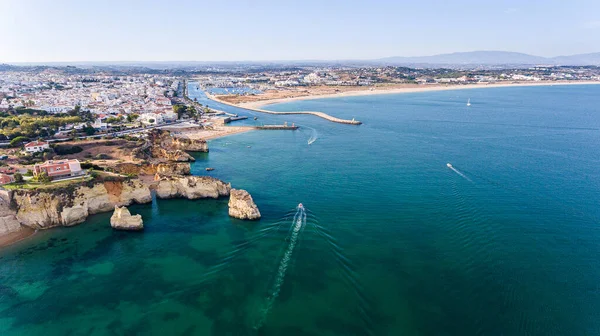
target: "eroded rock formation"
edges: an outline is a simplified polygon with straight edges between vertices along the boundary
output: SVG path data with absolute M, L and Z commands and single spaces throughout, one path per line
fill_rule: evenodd
M 114 229 L 121 230 L 136 231 L 143 230 L 143 223 L 142 216 L 138 214 L 136 215 L 131 215 L 130 211 L 125 207 L 116 206 L 110 220 L 111 226 Z
M 0 236 L 10 233 L 19 231 L 22 228 L 20 223 L 16 217 L 16 211 L 11 208 L 11 193 L 4 190 L 0 190 Z
M 191 171 L 190 163 L 186 162 L 175 162 L 153 163 L 134 163 L 126 162 L 118 164 L 114 167 L 114 172 L 121 174 L 146 175 L 153 175 L 157 174 L 166 175 L 189 175 Z
M 148 132 L 148 137 L 146 143 L 142 146 L 134 151 L 134 156 L 141 159 L 160 161 L 166 161 L 183 162 L 196 161 L 193 157 L 187 153 L 188 151 L 193 152 L 208 152 L 208 146 L 206 140 L 195 140 L 191 139 L 174 137 L 169 131 L 157 129 L 154 129 Z
M 17 220 L 24 225 L 36 229 L 44 229 L 59 226 L 70 226 L 78 224 L 86 220 L 89 215 L 104 212 L 111 211 L 116 206 L 124 206 L 136 203 L 149 203 L 152 199 L 149 187 L 137 180 L 129 181 L 110 181 L 100 182 L 91 186 L 82 185 L 71 189 L 47 191 L 25 190 L 15 191 L 12 197 L 12 202 L 16 215 Z
M 251 196 L 246 190 L 236 189 L 230 189 L 229 210 L 229 216 L 240 219 L 255 220 L 261 217 L 260 211 L 254 202 Z
M 158 198 L 162 198 L 164 199 L 181 197 L 190 199 L 211 198 L 217 198 L 223 196 L 228 196 L 231 189 L 231 185 L 213 177 L 205 176 L 166 176 L 158 174 L 155 176 L 156 186 L 156 194 Z

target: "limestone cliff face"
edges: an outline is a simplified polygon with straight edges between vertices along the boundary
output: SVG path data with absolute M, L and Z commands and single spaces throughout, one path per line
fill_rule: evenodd
M 172 143 L 175 148 L 185 151 L 194 152 L 209 152 L 208 145 L 206 140 L 200 139 L 190 139 L 186 138 L 174 137 Z
M 254 202 L 250 194 L 245 190 L 230 189 L 229 210 L 229 216 L 240 219 L 251 220 L 255 220 L 261 217 L 260 211 Z
M 155 181 L 157 181 L 156 192 L 157 197 L 164 199 L 181 197 L 190 199 L 211 198 L 217 198 L 223 196 L 228 196 L 231 189 L 231 185 L 213 177 L 205 176 L 163 176 L 158 173 L 155 177 Z
M 71 226 L 83 222 L 89 215 L 112 210 L 116 205 L 121 206 L 136 203 L 147 203 L 152 201 L 150 189 L 139 181 L 133 180 L 131 181 L 110 181 L 100 182 L 91 186 L 79 186 L 72 190 L 48 191 L 16 191 L 13 195 L 13 203 L 16 210 L 16 218 L 22 224 L 35 229 L 44 229 L 59 226 Z
M 120 174 L 150 175 L 160 174 L 163 175 L 189 175 L 191 171 L 190 163 L 186 162 L 168 162 L 151 164 L 153 163 L 141 163 L 139 164 L 127 162 L 125 163 L 120 163 L 114 167 L 114 171 Z
M 141 159 L 150 160 L 182 162 L 195 161 L 193 157 L 187 153 L 187 151 L 196 152 L 194 151 L 208 152 L 208 146 L 206 140 L 197 140 L 175 137 L 168 131 L 158 129 L 154 129 L 148 132 L 148 137 L 146 143 L 142 146 L 134 151 L 134 156 Z
M 143 230 L 143 221 L 141 215 L 131 215 L 130 211 L 125 207 L 115 206 L 114 212 L 110 219 L 111 227 L 114 229 L 121 230 L 136 231 Z
M 12 197 L 12 193 L 1 189 L 0 194 L 0 236 L 10 233 L 19 231 L 21 229 L 21 225 L 16 216 L 16 210 L 12 209 L 10 205 Z
M 154 165 L 152 168 L 155 168 L 155 171 L 148 173 L 150 174 L 173 175 L 190 175 L 191 171 L 190 163 L 172 162 L 174 163 L 162 163 Z
M 153 146 L 151 150 L 151 156 L 154 158 L 160 159 L 168 161 L 181 162 L 185 162 L 196 161 L 191 155 L 186 152 L 182 150 L 176 149 L 165 148 L 157 146 Z

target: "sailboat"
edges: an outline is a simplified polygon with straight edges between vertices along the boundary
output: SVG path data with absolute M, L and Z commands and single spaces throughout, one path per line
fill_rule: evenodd
M 471 106 L 470 99 L 469 97 L 467 104 L 467 106 Z

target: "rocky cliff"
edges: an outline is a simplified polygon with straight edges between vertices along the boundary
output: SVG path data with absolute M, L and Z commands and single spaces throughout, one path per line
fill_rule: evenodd
M 209 152 L 207 140 L 199 139 L 192 139 L 176 137 L 173 137 L 172 144 L 175 148 L 185 151 L 190 152 Z
M 151 188 L 139 180 L 125 180 L 89 182 L 56 189 L 0 191 L 0 236 L 21 230 L 23 225 L 33 229 L 45 229 L 61 226 L 71 226 L 84 222 L 88 215 L 115 210 L 111 223 L 112 227 L 124 229 L 140 229 L 143 224 L 142 220 L 136 216 L 131 216 L 127 209 L 122 207 L 135 203 L 148 203 L 152 201 Z M 190 199 L 215 198 L 232 195 L 229 202 L 231 216 L 243 219 L 259 219 L 260 214 L 250 195 L 246 191 L 232 189 L 230 184 L 209 176 L 167 175 L 156 174 L 153 184 L 157 198 L 186 198 Z
M 118 164 L 114 167 L 114 172 L 121 174 L 148 175 L 153 175 L 157 174 L 166 175 L 189 175 L 191 171 L 190 163 L 186 162 L 175 162 L 153 163 L 136 163 L 126 162 Z
M 134 155 L 136 158 L 155 161 L 163 161 L 186 162 L 196 160 L 186 152 L 194 152 L 208 152 L 208 146 L 206 140 L 197 140 L 175 137 L 168 131 L 158 129 L 149 130 L 146 143 L 142 146 L 134 151 Z
M 110 211 L 117 205 L 122 206 L 134 203 L 150 203 L 152 199 L 149 187 L 136 180 L 129 181 L 109 181 L 101 182 L 88 186 L 84 185 L 78 186 L 71 190 L 37 191 L 24 190 L 14 191 L 11 204 L 16 213 L 17 220 L 24 225 L 36 229 L 44 229 L 59 226 L 69 226 L 81 223 L 91 214 Z
M 255 220 L 261 217 L 260 211 L 254 202 L 250 194 L 245 190 L 230 189 L 229 210 L 229 215 L 235 218 L 242 219 Z
M 114 212 L 110 219 L 111 227 L 118 230 L 136 231 L 143 230 L 143 221 L 141 215 L 131 215 L 130 211 L 125 207 L 115 206 Z
M 155 176 L 156 186 L 156 194 L 158 198 L 166 199 L 171 198 L 177 198 L 181 197 L 190 199 L 209 198 L 217 198 L 223 196 L 228 196 L 231 189 L 231 185 L 213 177 L 205 176 L 165 176 L 158 174 Z
M 16 216 L 16 212 L 11 207 L 11 194 L 4 190 L 0 190 L 0 236 L 10 233 L 19 231 L 21 229 L 21 225 Z

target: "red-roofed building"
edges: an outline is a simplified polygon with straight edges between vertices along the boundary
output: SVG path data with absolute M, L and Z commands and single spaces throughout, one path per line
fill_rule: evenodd
M 13 176 L 1 173 L 0 174 L 0 185 L 2 185 L 13 182 L 14 181 L 14 177 Z
M 42 164 L 36 164 L 34 167 L 34 174 L 36 176 L 42 172 L 44 172 L 51 178 L 74 176 L 84 175 L 84 172 L 81 167 L 80 162 L 76 159 L 69 160 L 49 160 Z
M 25 149 L 25 151 L 29 153 L 42 152 L 47 149 L 49 148 L 49 146 L 48 142 L 40 141 L 33 141 L 24 145 Z
M 13 174 L 17 172 L 17 169 L 15 167 L 7 166 L 3 166 L 5 167 L 0 167 L 0 173 L 7 174 Z

